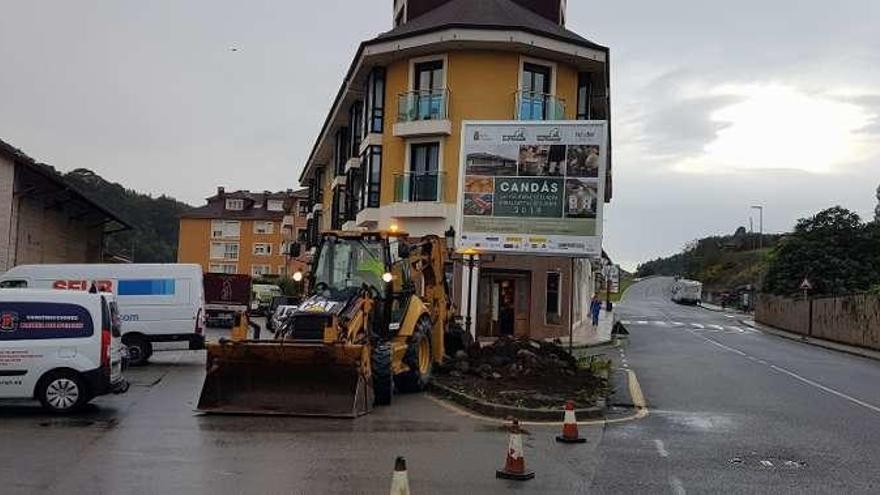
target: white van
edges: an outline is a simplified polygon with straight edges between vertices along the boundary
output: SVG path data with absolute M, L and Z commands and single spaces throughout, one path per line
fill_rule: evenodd
M 124 348 L 120 341 L 120 326 L 118 317 L 114 313 L 113 294 L 107 294 L 21 289 L 0 289 L 0 399 L 21 399 L 36 398 L 48 410 L 58 413 L 72 412 L 89 402 L 92 398 L 109 393 L 124 393 L 129 387 L 122 374 Z
M 190 350 L 204 348 L 204 292 L 201 266 L 196 264 L 56 264 L 52 265 L 19 265 L 0 276 L 0 288 L 27 288 L 87 291 L 93 287 L 100 292 L 111 292 L 117 296 L 123 332 L 122 341 L 128 348 L 131 365 L 145 364 L 152 354 L 154 342 L 187 342 Z

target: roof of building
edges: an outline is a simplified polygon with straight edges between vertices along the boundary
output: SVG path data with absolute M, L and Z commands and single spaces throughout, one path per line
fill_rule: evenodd
M 285 200 L 285 210 L 292 207 L 288 200 L 299 199 L 304 199 L 308 197 L 308 189 L 304 189 L 273 192 L 269 191 L 253 192 L 247 190 L 233 191 L 227 192 L 219 188 L 217 194 L 207 198 L 207 204 L 203 206 L 194 208 L 180 214 L 180 218 L 209 219 L 255 220 L 280 220 L 286 215 L 286 211 L 273 211 L 266 208 L 266 200 Z M 244 210 L 230 210 L 226 209 L 225 199 L 245 199 Z
M 510 0 L 452 0 L 382 34 L 369 42 L 390 40 L 448 28 L 508 29 L 514 28 L 583 46 L 603 50 L 607 49 Z
M 63 193 L 63 197 L 56 198 L 55 203 L 59 206 L 67 202 L 77 203 L 88 209 L 97 212 L 105 226 L 105 231 L 114 232 L 132 229 L 131 225 L 124 220 L 116 213 L 111 211 L 87 193 L 65 179 L 63 175 L 50 165 L 38 162 L 16 147 L 0 139 L 0 155 L 4 156 L 31 172 L 40 177 L 41 181 L 52 186 L 52 189 Z M 51 194 L 48 190 L 43 190 L 39 188 L 33 188 L 30 193 L 35 195 L 40 193 Z M 107 227 L 108 223 L 114 226 Z

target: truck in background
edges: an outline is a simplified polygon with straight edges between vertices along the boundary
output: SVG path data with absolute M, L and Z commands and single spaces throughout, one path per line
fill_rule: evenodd
M 676 303 L 682 304 L 699 305 L 702 299 L 702 283 L 698 281 L 683 279 L 676 279 L 672 285 L 671 294 L 671 300 Z
M 251 276 L 236 274 L 206 273 L 204 277 L 204 285 L 206 325 L 210 327 L 230 328 L 234 326 L 236 312 L 248 311 L 251 307 L 252 287 Z

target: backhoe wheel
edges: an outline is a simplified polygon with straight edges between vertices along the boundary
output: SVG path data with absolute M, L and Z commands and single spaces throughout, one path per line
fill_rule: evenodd
M 411 393 L 423 391 L 430 380 L 433 363 L 431 340 L 432 323 L 427 316 L 423 316 L 416 324 L 416 328 L 409 340 L 407 350 L 403 360 L 404 364 L 408 366 L 408 370 L 395 376 L 395 384 L 398 390 L 404 393 Z
M 378 406 L 385 406 L 391 404 L 394 384 L 392 366 L 392 349 L 390 343 L 382 343 L 374 346 L 371 358 L 372 374 L 374 393 L 374 404 Z

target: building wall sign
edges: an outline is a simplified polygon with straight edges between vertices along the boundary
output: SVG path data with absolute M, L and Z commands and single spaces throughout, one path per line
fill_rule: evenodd
M 463 134 L 459 188 L 458 233 L 458 248 L 473 248 L 488 252 L 504 252 L 584 257 L 601 255 L 603 201 L 608 157 L 606 121 L 523 122 L 519 121 L 491 122 L 472 121 L 463 123 Z

